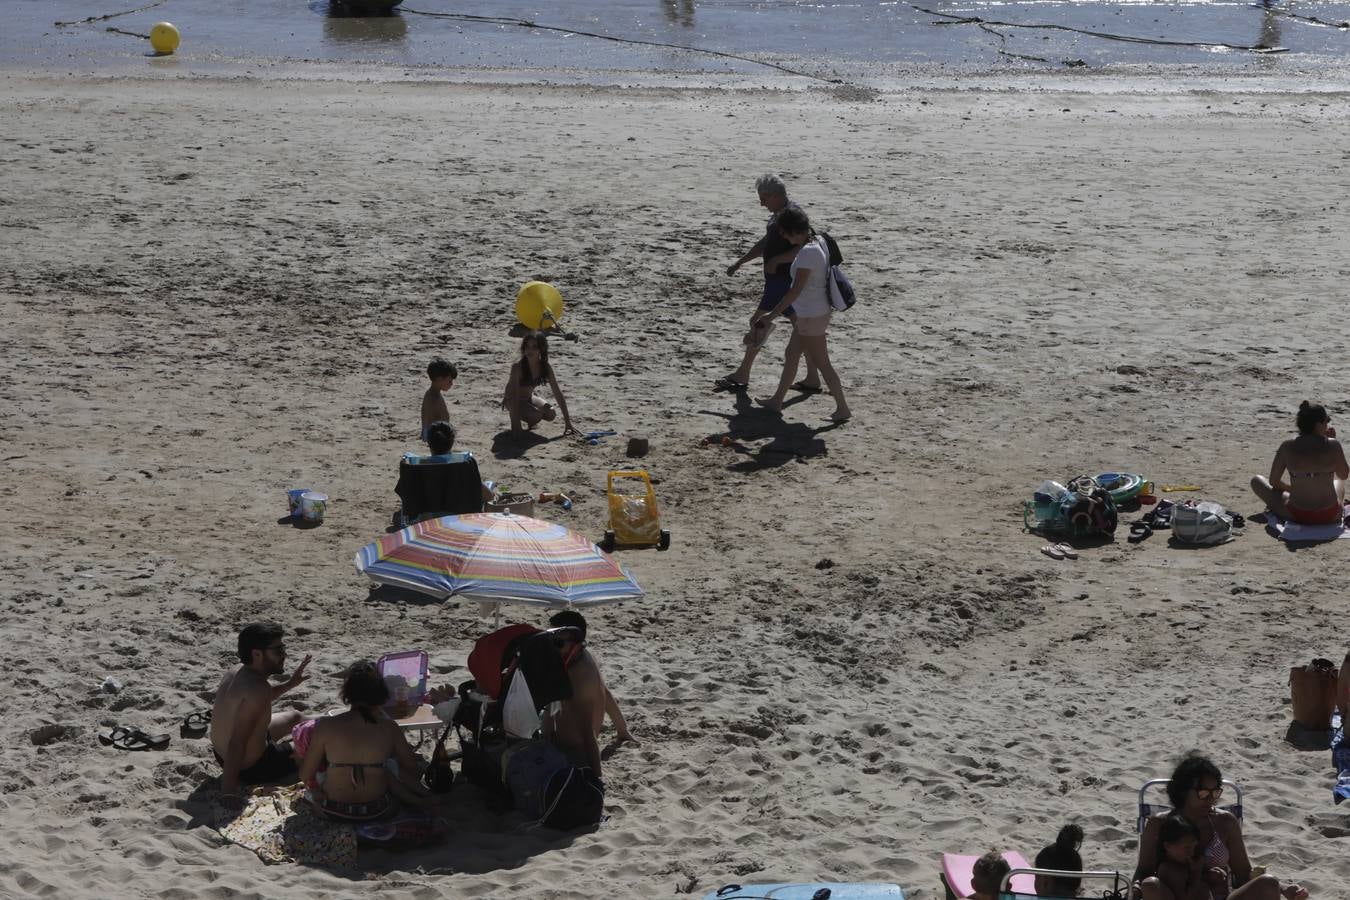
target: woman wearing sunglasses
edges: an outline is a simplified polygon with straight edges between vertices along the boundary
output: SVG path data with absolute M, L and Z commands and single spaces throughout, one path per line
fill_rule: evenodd
M 1252 490 L 1276 516 L 1303 524 L 1314 525 L 1340 523 L 1344 517 L 1345 483 L 1350 477 L 1350 466 L 1324 406 L 1304 400 L 1296 414 L 1297 436 L 1283 442 L 1274 456 L 1268 477 L 1255 476 L 1251 482 Z
M 1149 819 L 1139 842 L 1139 858 L 1134 878 L 1141 900 L 1179 900 L 1156 875 L 1162 856 L 1160 834 L 1163 820 L 1172 813 L 1179 814 L 1194 826 L 1198 835 L 1196 852 L 1209 881 L 1210 894 L 1216 900 L 1306 900 L 1308 892 L 1296 883 L 1283 884 L 1272 875 L 1264 874 L 1254 877 L 1243 839 L 1239 820 L 1231 812 L 1217 807 L 1223 792 L 1221 772 L 1207 757 L 1189 756 L 1178 765 L 1168 784 L 1167 793 L 1174 809 Z

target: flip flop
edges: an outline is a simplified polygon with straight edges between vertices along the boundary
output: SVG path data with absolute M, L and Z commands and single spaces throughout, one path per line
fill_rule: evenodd
M 748 388 L 748 384 L 736 381 L 728 376 L 725 376 L 714 381 L 715 389 L 737 393 L 744 393 Z
M 151 735 L 137 729 L 130 729 L 120 726 L 111 729 L 108 733 L 99 735 L 100 742 L 105 746 L 111 746 L 119 750 L 128 751 L 163 750 L 168 747 L 171 739 L 169 734 Z
M 208 731 L 213 713 L 209 710 L 190 713 L 180 725 L 180 738 L 198 738 L 204 736 Z
M 1139 543 L 1151 536 L 1154 530 L 1152 525 L 1149 521 L 1142 520 L 1134 522 L 1130 526 L 1130 533 L 1127 539 L 1130 543 Z
M 1061 560 L 1065 558 L 1061 545 L 1056 544 L 1054 545 L 1046 545 L 1039 549 L 1041 553 L 1053 559 Z
M 1066 543 L 1062 542 L 1054 546 L 1063 554 L 1064 558 L 1071 560 L 1077 560 L 1079 555 L 1075 548 Z
M 819 385 L 811 385 L 802 380 L 800 380 L 791 385 L 791 388 L 796 391 L 807 394 L 818 394 L 823 392 L 824 388 Z

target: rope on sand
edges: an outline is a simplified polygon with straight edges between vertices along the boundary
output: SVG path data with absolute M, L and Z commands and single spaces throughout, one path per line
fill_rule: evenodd
M 104 30 L 107 32 L 125 35 L 147 40 L 150 40 L 150 35 L 127 31 L 109 26 Z
M 57 27 L 64 27 L 106 20 L 113 18 L 144 11 L 163 5 L 168 0 L 156 0 L 156 2 L 137 8 L 109 14 L 88 17 L 80 20 L 66 21 L 57 21 L 53 24 Z
M 927 9 L 911 3 L 915 10 L 937 17 L 950 20 L 931 23 L 938 26 L 973 24 L 987 31 L 993 30 L 986 26 L 1043 30 L 1057 30 L 1121 42 L 1170 46 L 1206 48 L 1215 47 L 1248 52 L 1267 53 L 1285 52 L 1286 48 L 1261 45 L 1239 45 L 1210 41 L 1176 41 L 1157 38 L 1148 38 L 1094 31 L 1051 23 L 1019 23 L 988 20 L 979 17 L 956 15 Z
M 402 12 L 434 17 L 438 17 L 483 24 L 493 24 L 534 29 L 592 38 L 620 43 L 657 47 L 704 54 L 746 62 L 775 69 L 790 74 L 830 84 L 843 84 L 842 79 L 829 78 L 796 69 L 780 64 L 733 53 L 679 44 L 640 39 L 618 37 L 606 34 L 583 31 L 571 28 L 539 24 L 530 20 L 507 17 L 485 16 L 457 13 L 431 12 L 401 7 Z

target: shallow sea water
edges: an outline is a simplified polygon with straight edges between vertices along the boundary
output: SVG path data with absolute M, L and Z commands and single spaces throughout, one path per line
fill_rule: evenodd
M 149 61 L 160 68 L 189 65 L 196 70 L 310 62 L 373 64 L 425 75 L 435 70 L 612 71 L 784 76 L 773 64 L 812 76 L 862 82 L 910 67 L 957 73 L 1003 69 L 1034 72 L 1161 67 L 1185 67 L 1283 77 L 1346 71 L 1350 66 L 1350 29 L 1333 26 L 1350 20 L 1350 0 L 1249 4 L 1241 2 L 1106 2 L 935 0 L 913 4 L 894 0 L 583 0 L 548 4 L 521 0 L 458 4 L 437 0 L 410 0 L 388 17 L 353 17 L 325 0 L 166 0 L 149 9 L 94 22 L 57 25 L 132 8 L 135 0 L 9 0 L 9 27 L 0 32 L 0 66 L 85 71 L 148 65 L 148 43 L 108 28 L 145 35 L 156 21 L 171 20 L 184 35 L 176 57 Z M 679 45 L 741 57 L 638 44 L 629 40 Z M 931 13 L 984 19 L 986 27 Z M 1283 49 L 1274 54 L 1232 48 L 1256 46 Z

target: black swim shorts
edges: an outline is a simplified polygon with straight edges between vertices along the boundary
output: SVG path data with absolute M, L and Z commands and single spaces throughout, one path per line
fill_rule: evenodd
M 294 783 L 298 777 L 298 767 L 293 746 L 288 740 L 280 745 L 267 738 L 262 756 L 251 766 L 238 772 L 240 784 L 250 785 L 278 783 Z M 213 753 L 219 763 L 223 766 L 225 762 L 213 747 Z

